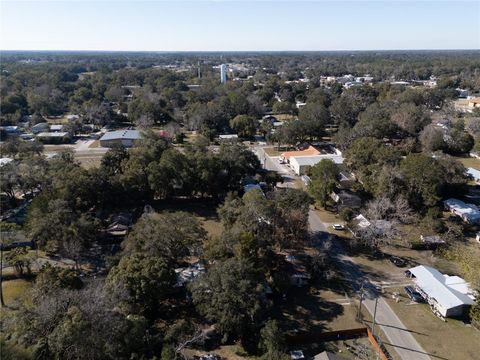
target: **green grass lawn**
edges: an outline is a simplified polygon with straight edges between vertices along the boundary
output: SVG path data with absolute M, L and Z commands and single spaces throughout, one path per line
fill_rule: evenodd
M 405 296 L 401 296 L 401 301 L 397 304 L 391 297 L 392 291 L 397 291 L 404 295 L 402 288 L 389 288 L 386 296 L 386 300 L 407 328 L 411 330 L 414 336 L 427 353 L 431 354 L 433 359 L 437 356 L 443 359 L 476 359 L 480 353 L 480 331 L 468 326 L 461 321 L 449 319 L 445 322 L 434 315 L 427 304 L 418 304 L 410 305 L 410 300 Z
M 14 280 L 10 280 L 2 282 L 2 287 L 4 299 L 7 306 L 13 303 L 17 300 L 21 299 L 21 298 L 31 286 L 31 282 L 23 279 L 16 279 Z
M 479 170 L 480 170 L 480 159 L 471 157 L 454 157 L 459 161 L 467 168 L 471 167 L 476 169 Z

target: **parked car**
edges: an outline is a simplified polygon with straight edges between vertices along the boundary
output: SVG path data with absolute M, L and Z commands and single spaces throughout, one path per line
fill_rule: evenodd
M 421 294 L 415 290 L 412 286 L 406 286 L 404 289 L 406 293 L 411 300 L 415 302 L 423 302 L 423 298 Z
M 391 263 L 398 267 L 404 267 L 406 264 L 407 263 L 405 259 L 399 257 L 393 256 L 392 255 L 389 259 Z
M 293 360 L 298 360 L 305 359 L 305 357 L 302 350 L 293 350 L 295 351 L 290 351 L 290 358 Z
M 341 224 L 333 224 L 333 226 L 332 226 L 334 230 L 338 230 L 341 231 L 345 230 L 345 226 Z

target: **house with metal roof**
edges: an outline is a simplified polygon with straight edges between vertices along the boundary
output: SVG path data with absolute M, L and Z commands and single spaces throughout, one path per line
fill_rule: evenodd
M 42 132 L 37 134 L 36 138 L 43 143 L 48 144 L 60 144 L 67 143 L 71 142 L 71 134 L 67 132 Z
M 468 168 L 467 171 L 467 176 L 468 176 L 474 180 L 477 184 L 480 184 L 480 171 L 476 169 L 472 168 Z
M 294 171 L 298 175 L 302 175 L 306 173 L 309 168 L 317 164 L 323 160 L 330 160 L 337 164 L 343 164 L 344 159 L 341 155 L 333 154 L 320 154 L 322 155 L 302 156 L 290 156 L 288 161 L 290 166 Z
M 111 131 L 104 134 L 100 139 L 100 143 L 101 147 L 112 147 L 116 145 L 120 145 L 126 147 L 132 147 L 135 141 L 140 139 L 141 135 L 140 131 L 134 130 L 119 130 L 115 131 Z
M 463 279 L 457 276 L 451 276 L 441 273 L 434 268 L 421 265 L 408 270 L 409 275 L 413 278 L 417 289 L 431 306 L 433 311 L 443 317 L 458 317 L 464 315 L 468 309 L 474 302 L 475 296 L 468 283 Z
M 446 209 L 450 211 L 454 214 L 462 218 L 465 222 L 473 224 L 480 223 L 480 211 L 476 205 L 466 203 L 458 199 L 451 198 L 444 201 L 444 205 Z

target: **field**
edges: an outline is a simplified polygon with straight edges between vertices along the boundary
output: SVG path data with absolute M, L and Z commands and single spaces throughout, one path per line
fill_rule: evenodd
M 3 294 L 5 302 L 7 306 L 13 303 L 21 298 L 27 290 L 31 287 L 31 283 L 29 281 L 22 279 L 11 280 L 3 281 L 2 286 Z
M 480 170 L 480 159 L 472 157 L 454 157 L 459 161 L 467 168 L 471 167 L 476 169 L 479 170 Z

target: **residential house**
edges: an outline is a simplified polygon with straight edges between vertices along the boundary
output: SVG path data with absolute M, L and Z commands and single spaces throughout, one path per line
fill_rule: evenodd
M 468 168 L 467 171 L 467 175 L 474 180 L 476 184 L 480 185 L 480 171 L 476 169 L 472 168 Z
M 220 142 L 229 143 L 234 143 L 238 141 L 238 139 L 239 139 L 237 134 L 223 134 L 218 136 Z
M 130 228 L 132 224 L 132 215 L 128 213 L 120 213 L 112 216 L 110 220 L 109 224 L 105 231 L 108 236 L 113 239 L 123 239 L 127 235 Z
M 177 268 L 175 270 L 176 278 L 176 282 L 175 287 L 183 287 L 187 284 L 194 280 L 198 277 L 206 272 L 205 266 L 201 262 L 197 262 L 187 267 Z
M 305 265 L 302 259 L 298 256 L 291 254 L 287 254 L 285 257 L 286 262 L 290 265 L 290 279 L 291 285 L 298 287 L 303 287 L 308 285 L 311 279 L 311 275 L 307 270 Z
M 362 204 L 362 201 L 360 197 L 351 191 L 347 190 L 334 190 L 329 196 L 335 201 L 338 211 L 341 211 L 342 209 L 349 208 L 353 209 L 360 208 Z
M 37 134 L 36 138 L 43 143 L 48 144 L 59 144 L 70 143 L 71 141 L 71 137 L 70 133 L 66 132 L 42 132 Z
M 38 134 L 42 132 L 47 132 L 50 130 L 50 126 L 47 122 L 44 122 L 33 125 L 31 128 L 31 132 L 34 134 Z
M 480 223 L 480 211 L 476 205 L 472 204 L 468 204 L 458 199 L 451 198 L 444 201 L 444 205 L 446 209 L 450 211 L 454 214 L 462 218 L 465 222 L 469 223 L 474 224 Z
M 475 296 L 469 284 L 463 279 L 457 276 L 451 276 L 441 273 L 436 269 L 426 266 L 421 265 L 408 270 L 408 274 L 413 278 L 417 289 L 430 305 L 435 313 L 443 317 L 459 317 L 465 315 L 470 307 L 474 302 Z
M 3 157 L 4 158 L 0 158 L 0 167 L 2 167 L 10 163 L 15 160 L 13 158 Z
M 1 130 L 8 134 L 9 135 L 17 135 L 21 133 L 22 131 L 19 126 L 0 126 L 0 130 Z

